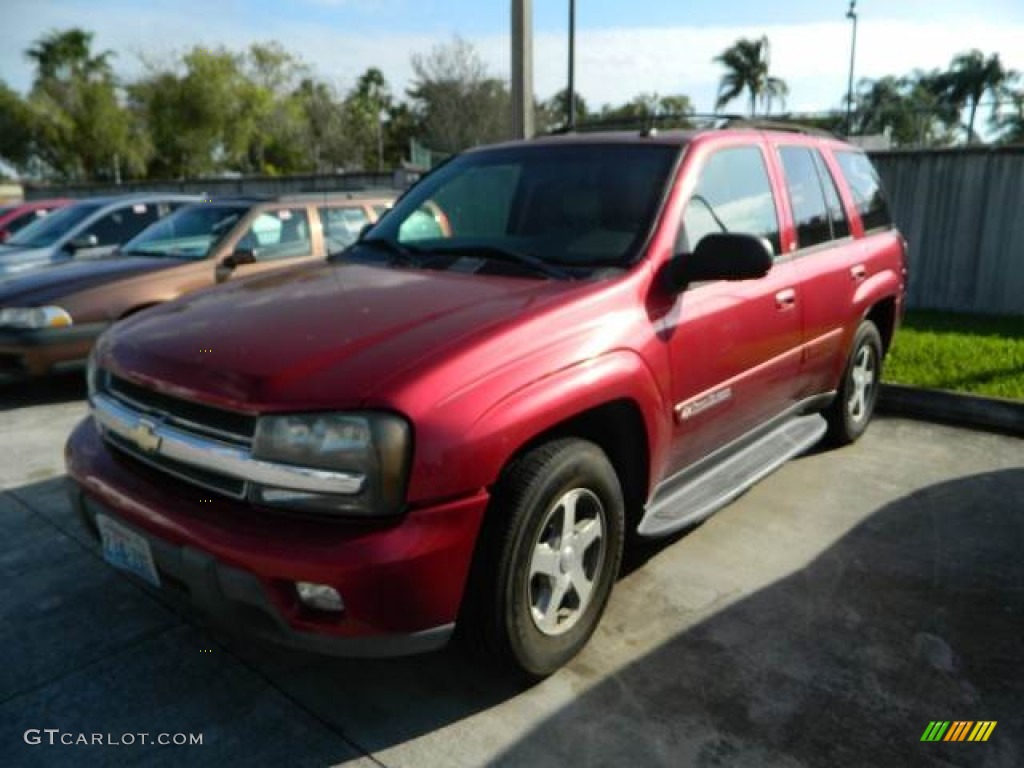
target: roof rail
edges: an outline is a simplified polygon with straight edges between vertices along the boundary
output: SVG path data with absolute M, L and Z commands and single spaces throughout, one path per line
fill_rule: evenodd
M 555 135 L 614 130 L 639 132 L 643 135 L 654 135 L 659 129 L 708 130 L 737 129 L 764 130 L 775 130 L 831 138 L 836 136 L 826 130 L 786 120 L 770 120 L 745 117 L 741 115 L 724 113 L 685 113 L 679 114 L 640 115 L 625 117 L 600 117 L 579 122 L 574 128 L 564 126 L 550 131 L 548 135 Z
M 773 130 L 820 137 L 835 138 L 834 134 L 824 129 L 793 122 L 737 117 L 728 120 L 721 128 L 730 129 Z

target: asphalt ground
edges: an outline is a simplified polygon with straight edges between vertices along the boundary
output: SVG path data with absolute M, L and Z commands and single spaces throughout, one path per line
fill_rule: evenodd
M 579 657 L 552 678 L 528 689 L 453 650 L 405 660 L 329 660 L 219 635 L 193 616 L 177 612 L 108 566 L 64 499 L 63 439 L 86 410 L 78 376 L 0 390 L 0 644 L 0 765 L 149 766 L 304 765 L 471 766 L 488 764 L 542 766 L 1024 766 L 1024 439 L 894 418 L 878 419 L 858 445 L 836 451 L 815 451 L 790 463 L 706 522 L 676 539 L 632 554 L 597 634 Z M 926 726 L 933 721 L 996 721 L 988 742 L 921 742 Z M 152 741 L 162 734 L 202 734 L 202 745 L 140 744 L 142 732 Z M 98 733 L 106 743 L 61 745 L 60 738 L 80 741 Z

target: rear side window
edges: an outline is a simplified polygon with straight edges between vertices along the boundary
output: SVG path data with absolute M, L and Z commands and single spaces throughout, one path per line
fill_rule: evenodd
M 156 205 L 140 203 L 116 210 L 103 217 L 93 224 L 85 234 L 96 236 L 99 246 L 110 246 L 125 243 L 158 219 L 159 213 Z
M 265 211 L 257 216 L 236 246 L 240 250 L 252 250 L 256 261 L 269 261 L 312 256 L 312 246 L 308 216 L 305 208 L 284 208 Z
M 22 214 L 7 222 L 3 227 L 8 233 L 12 235 L 32 223 L 44 217 L 48 214 L 50 209 L 37 209 Z
M 860 152 L 846 151 L 836 151 L 835 156 L 853 196 L 857 210 L 862 220 L 865 231 L 892 227 L 892 223 L 888 207 L 882 191 L 878 175 L 867 156 Z
M 849 222 L 834 179 L 826 164 L 818 151 L 814 151 L 813 155 L 818 172 L 821 179 L 833 232 L 833 238 L 838 239 L 846 237 L 850 234 Z
M 769 239 L 776 255 L 780 253 L 780 242 L 778 218 L 772 190 L 764 158 L 758 146 L 722 149 L 710 157 L 701 172 L 695 189 L 684 213 L 682 249 L 691 252 L 705 235 L 722 232 L 751 234 Z
M 355 242 L 363 228 L 369 223 L 369 218 L 362 207 L 336 207 L 332 208 L 320 208 L 319 213 L 321 220 L 328 253 L 334 253 L 343 249 Z
M 830 241 L 832 237 L 831 224 L 827 209 L 821 182 L 811 151 L 801 147 L 781 147 L 779 153 L 783 166 L 788 194 L 793 212 L 793 217 L 797 232 L 798 247 L 806 248 Z

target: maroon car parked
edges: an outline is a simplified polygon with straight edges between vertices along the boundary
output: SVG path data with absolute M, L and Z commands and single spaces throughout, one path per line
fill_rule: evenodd
M 45 216 L 53 210 L 67 205 L 75 201 L 68 199 L 46 199 L 7 204 L 0 206 L 0 243 L 6 242 L 13 235 L 29 224 Z
M 459 628 L 470 642 L 535 677 L 551 673 L 584 646 L 600 619 L 629 540 L 669 535 L 711 514 L 773 469 L 828 435 L 837 444 L 858 439 L 872 417 L 882 361 L 901 317 L 906 277 L 904 240 L 892 227 L 875 172 L 864 153 L 831 137 L 750 127 L 685 133 L 572 135 L 479 149 L 459 156 L 422 180 L 338 261 L 259 276 L 165 305 L 119 324 L 101 338 L 90 364 L 91 415 L 72 433 L 66 452 L 74 499 L 112 564 L 244 631 L 315 651 L 380 655 L 437 649 Z

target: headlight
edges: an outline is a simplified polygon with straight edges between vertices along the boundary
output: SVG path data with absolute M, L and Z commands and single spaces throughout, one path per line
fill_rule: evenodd
M 253 487 L 253 501 L 264 505 L 313 512 L 325 512 L 343 516 L 387 516 L 399 513 L 404 502 L 411 452 L 411 429 L 407 421 L 391 413 L 325 413 L 300 415 L 266 416 L 258 421 L 252 452 L 256 459 L 316 469 L 344 472 L 362 476 L 364 480 L 360 492 L 348 495 L 311 493 L 292 489 L 260 486 Z
M 47 306 L 31 308 L 10 308 L 0 309 L 0 327 L 4 327 L 24 329 L 37 329 L 67 327 L 73 324 L 72 316 L 65 310 L 56 306 Z

